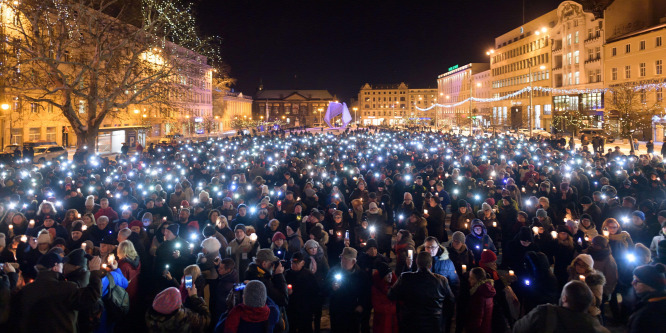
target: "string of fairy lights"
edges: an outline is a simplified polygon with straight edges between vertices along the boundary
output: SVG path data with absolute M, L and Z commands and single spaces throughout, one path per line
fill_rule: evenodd
M 499 97 L 487 98 L 470 97 L 462 101 L 449 104 L 443 104 L 437 103 L 425 108 L 422 108 L 415 105 L 415 108 L 420 111 L 428 111 L 436 107 L 453 108 L 462 105 L 471 101 L 484 103 L 485 102 L 496 102 L 512 98 L 519 95 L 532 91 L 538 91 L 564 95 L 577 94 L 603 93 L 613 91 L 613 88 L 585 89 L 566 89 L 537 86 L 529 86 L 512 93 Z M 659 83 L 651 83 L 642 85 L 632 86 L 631 89 L 636 92 L 641 91 L 651 91 L 666 88 L 666 82 Z

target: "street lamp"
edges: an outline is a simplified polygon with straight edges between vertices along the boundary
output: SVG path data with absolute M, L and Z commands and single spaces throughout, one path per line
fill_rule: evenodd
M 353 110 L 355 114 L 355 122 L 358 126 L 358 122 L 357 115 L 358 107 L 353 107 Z

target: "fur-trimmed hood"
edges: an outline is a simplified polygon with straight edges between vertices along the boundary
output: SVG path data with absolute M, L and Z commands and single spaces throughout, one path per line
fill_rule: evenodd
M 449 255 L 448 250 L 444 246 L 440 244 L 439 246 L 438 255 L 438 260 L 447 260 L 449 259 Z M 416 248 L 416 253 L 421 253 L 419 252 L 425 251 L 425 244 L 423 244 Z
M 592 287 L 597 286 L 602 286 L 606 284 L 606 280 L 604 276 L 599 270 L 593 270 L 587 274 L 582 274 L 585 275 L 585 282 L 588 286 Z M 580 275 L 576 271 L 574 266 L 568 266 L 567 271 L 569 276 L 569 280 L 578 280 Z

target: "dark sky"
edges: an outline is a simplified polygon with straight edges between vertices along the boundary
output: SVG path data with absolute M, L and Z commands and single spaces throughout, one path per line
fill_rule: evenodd
M 522 0 L 408 0 L 402 1 L 380 0 L 371 1 L 323 0 L 298 1 L 290 0 L 199 0 L 198 15 L 203 34 L 222 36 L 222 57 L 230 68 L 230 75 L 237 79 L 236 90 L 253 96 L 261 78 L 265 89 L 327 89 L 344 101 L 356 96 L 363 83 L 380 84 L 406 82 L 411 88 L 436 87 L 436 77 L 455 64 L 488 61 L 485 52 L 492 47 L 495 37 L 522 24 Z M 525 0 L 527 21 L 556 8 L 561 1 L 551 0 Z

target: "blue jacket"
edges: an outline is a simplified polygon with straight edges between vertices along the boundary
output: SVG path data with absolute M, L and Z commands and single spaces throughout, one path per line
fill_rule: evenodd
M 113 332 L 116 322 L 107 322 L 107 313 L 105 309 L 102 313 L 100 320 L 100 324 L 95 331 L 95 333 Z M 116 270 L 109 272 L 112 276 L 116 285 L 124 289 L 126 289 L 129 283 L 122 273 L 118 267 Z M 109 290 L 109 280 L 107 276 L 102 277 L 102 297 L 104 297 L 108 294 Z
M 474 220 L 470 229 L 472 231 L 465 237 L 465 243 L 468 249 L 471 250 L 477 263 L 480 261 L 483 250 L 486 249 L 492 251 L 496 254 L 498 252 L 491 238 L 487 234 L 487 230 L 484 224 L 479 220 Z M 482 234 L 480 236 L 475 234 L 474 229 L 477 226 L 481 226 L 483 230 Z
M 278 306 L 267 296 L 266 303 L 270 309 L 270 313 L 268 319 L 268 328 L 265 322 L 253 323 L 245 322 L 241 320 L 240 324 L 238 328 L 238 332 L 251 333 L 258 333 L 273 332 L 274 328 L 278 321 L 280 317 L 280 312 Z M 228 313 L 228 311 L 221 315 L 219 320 L 215 328 L 214 333 L 224 333 L 224 328 Z
M 433 264 L 430 272 L 441 275 L 447 278 L 450 287 L 453 293 L 457 296 L 459 291 L 460 285 L 460 280 L 456 272 L 455 267 L 453 263 L 449 258 L 449 254 L 447 249 L 440 244 L 439 247 L 438 254 L 433 259 Z M 425 250 L 424 244 L 417 248 L 417 253 Z M 413 265 L 414 272 L 416 265 Z

